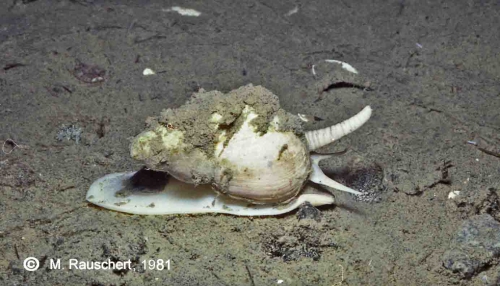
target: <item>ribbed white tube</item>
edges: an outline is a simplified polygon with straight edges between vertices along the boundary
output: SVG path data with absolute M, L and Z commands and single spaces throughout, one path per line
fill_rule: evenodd
M 354 116 L 344 121 L 333 126 L 318 130 L 309 131 L 305 133 L 305 135 L 308 145 L 309 150 L 312 151 L 329 144 L 352 132 L 362 126 L 370 118 L 372 111 L 371 106 L 366 106 L 364 109 Z

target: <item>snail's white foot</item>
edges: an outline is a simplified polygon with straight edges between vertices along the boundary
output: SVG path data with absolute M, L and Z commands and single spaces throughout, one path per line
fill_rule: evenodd
M 109 174 L 99 179 L 92 184 L 87 194 L 88 201 L 104 208 L 126 213 L 148 215 L 181 214 L 223 213 L 241 216 L 268 216 L 284 214 L 297 208 L 307 200 L 314 206 L 327 205 L 334 203 L 334 197 L 328 193 L 320 193 L 306 188 L 301 194 L 286 203 L 280 204 L 271 204 L 255 205 L 243 200 L 237 200 L 214 192 L 209 185 L 196 186 L 179 181 L 171 176 L 165 184 L 158 184 L 154 187 L 150 186 L 144 187 L 142 180 L 133 180 L 132 177 L 138 178 L 137 172 Z M 155 172 L 142 170 L 138 172 Z

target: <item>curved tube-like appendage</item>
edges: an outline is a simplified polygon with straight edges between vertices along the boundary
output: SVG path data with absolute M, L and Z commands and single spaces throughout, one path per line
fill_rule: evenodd
M 329 144 L 354 131 L 359 128 L 368 121 L 371 115 L 372 111 L 371 106 L 366 106 L 363 110 L 354 116 L 342 122 L 327 128 L 316 130 L 306 132 L 305 135 L 307 142 L 309 150 L 312 151 Z
M 319 166 L 319 161 L 330 157 L 333 155 L 311 155 L 311 158 L 313 170 L 309 178 L 309 180 L 315 183 L 323 185 L 342 191 L 348 192 L 357 195 L 361 195 L 362 193 L 358 191 L 352 189 L 337 182 L 325 175 Z

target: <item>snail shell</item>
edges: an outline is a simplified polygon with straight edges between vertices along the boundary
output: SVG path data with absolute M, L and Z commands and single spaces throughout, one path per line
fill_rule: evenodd
M 310 151 L 326 145 L 358 128 L 368 120 L 371 114 L 371 108 L 367 107 L 354 117 L 334 126 L 320 130 L 303 132 L 301 119 L 281 109 L 277 96 L 263 87 L 250 84 L 225 94 L 217 91 L 206 92 L 202 90 L 194 94 L 186 104 L 176 109 L 165 109 L 160 116 L 147 119 L 147 129 L 134 138 L 131 144 L 130 151 L 132 158 L 144 161 L 147 167 L 153 170 L 167 172 L 179 180 L 191 184 L 211 184 L 215 190 L 234 198 L 247 200 L 257 204 L 287 202 L 298 194 L 308 180 L 353 193 L 357 192 L 326 177 L 318 166 L 318 161 L 327 157 L 315 155 L 310 157 Z

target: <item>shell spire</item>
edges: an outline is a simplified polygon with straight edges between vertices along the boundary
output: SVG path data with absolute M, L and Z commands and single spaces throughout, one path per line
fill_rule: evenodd
M 359 128 L 368 121 L 372 113 L 372 110 L 370 106 L 366 106 L 364 109 L 354 116 L 342 122 L 327 128 L 316 130 L 306 132 L 305 135 L 307 142 L 308 147 L 310 151 L 315 150 L 319 148 L 329 144 L 354 131 Z

